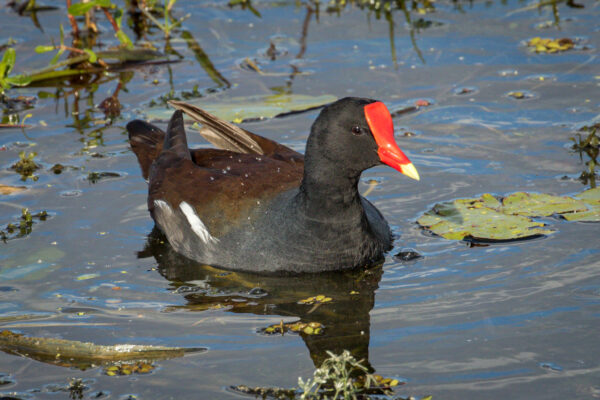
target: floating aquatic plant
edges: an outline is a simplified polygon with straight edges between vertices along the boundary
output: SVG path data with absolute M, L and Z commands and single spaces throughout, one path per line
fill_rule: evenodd
M 0 240 L 6 243 L 10 239 L 24 237 L 30 234 L 33 230 L 34 218 L 40 221 L 45 221 L 48 215 L 46 211 L 43 211 L 33 214 L 26 208 L 23 208 L 21 216 L 18 222 L 13 223 L 9 223 L 4 229 L 0 230 Z
M 531 50 L 537 53 L 555 53 L 569 50 L 575 47 L 575 43 L 573 39 L 567 38 L 554 39 L 550 38 L 546 38 L 534 37 L 527 42 L 527 44 Z
M 587 205 L 588 209 L 580 212 L 570 212 L 560 215 L 564 218 L 569 221 L 598 222 L 600 222 L 600 188 L 595 188 L 583 192 L 575 196 L 575 198 L 582 201 Z
M 262 330 L 263 333 L 271 335 L 274 334 L 283 334 L 290 331 L 297 333 L 302 333 L 308 335 L 318 335 L 323 333 L 324 327 L 321 323 L 315 322 L 306 323 L 299 321 L 291 323 L 283 323 L 283 319 L 281 323 L 268 326 Z
M 21 175 L 21 180 L 25 181 L 29 178 L 37 182 L 38 177 L 33 175 L 37 169 L 41 168 L 34 160 L 38 153 L 33 152 L 26 154 L 24 150 L 19 153 L 19 159 L 11 168 Z
M 332 301 L 332 298 L 321 294 L 320 295 L 314 296 L 304 299 L 298 301 L 299 304 L 306 304 L 310 305 L 314 304 L 325 303 Z
M 134 374 L 148 374 L 156 368 L 154 364 L 141 361 L 134 363 L 121 363 L 117 365 L 113 365 L 105 368 L 104 373 L 109 376 L 126 376 Z
M 489 242 L 524 239 L 550 234 L 555 232 L 547 228 L 545 223 L 535 221 L 531 218 L 558 215 L 569 221 L 580 221 L 593 222 L 600 221 L 600 189 L 596 188 L 585 191 L 573 197 L 544 194 L 520 192 L 501 198 L 497 198 L 490 194 L 484 194 L 478 198 L 454 200 L 437 204 L 432 209 L 421 216 L 417 221 L 420 226 L 435 234 L 451 240 L 462 240 L 485 241 Z
M 143 365 L 150 360 L 168 359 L 182 356 L 188 353 L 205 351 L 205 348 L 183 348 L 126 344 L 112 345 L 99 345 L 92 343 L 52 338 L 30 337 L 4 329 L 0 334 L 0 350 L 10 354 L 15 354 L 28 357 L 35 360 L 63 366 L 84 369 L 94 366 L 121 363 L 117 370 L 122 372 L 126 361 L 139 361 L 143 363 L 138 367 L 139 371 L 151 371 Z M 133 371 L 133 367 L 129 368 Z
M 261 95 L 257 95 L 242 97 L 236 97 L 224 98 L 212 97 L 189 101 L 189 103 L 202 109 L 223 119 L 237 123 L 273 118 L 283 116 L 288 114 L 306 111 L 324 106 L 337 100 L 336 96 L 328 95 L 315 96 L 298 94 L 282 94 Z M 148 118 L 156 120 L 167 120 L 171 117 L 172 109 L 157 108 L 151 109 L 146 113 Z
M 337 355 L 327 350 L 328 356 L 319 367 L 314 371 L 313 376 L 305 381 L 298 377 L 298 388 L 289 389 L 269 387 L 251 387 L 244 385 L 232 386 L 231 389 L 240 393 L 267 398 L 279 399 L 320 400 L 333 400 L 382 399 L 381 395 L 389 396 L 393 394 L 392 388 L 403 383 L 397 379 L 384 377 L 369 373 L 367 368 L 363 365 L 361 360 L 356 360 L 348 350 L 344 350 L 341 354 Z M 431 400 L 431 396 L 427 396 L 421 400 Z M 403 400 L 401 397 L 396 400 Z
M 113 178 L 117 178 L 121 176 L 121 174 L 114 172 L 99 172 L 91 171 L 93 172 L 89 172 L 86 179 L 91 183 L 93 184 L 97 183 L 102 180 L 107 179 Z
M 534 97 L 534 96 L 531 92 L 525 91 L 512 91 L 507 93 L 507 96 L 511 97 L 518 100 L 528 99 Z

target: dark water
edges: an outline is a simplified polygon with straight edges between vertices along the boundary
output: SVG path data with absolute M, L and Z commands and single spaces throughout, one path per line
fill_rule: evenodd
M 100 367 L 82 371 L 0 353 L 0 393 L 16 393 L 23 398 L 63 398 L 50 386 L 81 377 L 89 387 L 86 397 L 101 391 L 118 400 L 131 393 L 141 398 L 238 398 L 225 388 L 231 385 L 294 387 L 299 376 L 307 378 L 329 350 L 349 349 L 379 374 L 407 382 L 396 390 L 397 395 L 433 395 L 435 399 L 600 398 L 600 269 L 599 225 L 544 218 L 557 232 L 543 239 L 478 247 L 423 234 L 414 221 L 437 202 L 487 193 L 502 195 L 519 190 L 571 195 L 589 187 L 578 179 L 589 158 L 569 151 L 574 130 L 598 122 L 600 99 L 600 3 L 582 0 L 583 9 L 559 3 L 554 8 L 525 2 L 435 3 L 435 12 L 410 12 L 413 30 L 401 10 L 393 9 L 393 39 L 390 43 L 390 21 L 350 5 L 339 13 L 327 13 L 323 4 L 318 16 L 292 1 L 253 3 L 261 17 L 222 2 L 177 2 L 175 15 L 192 14 L 184 24 L 221 75 L 209 74 L 177 33 L 170 44 L 185 57 L 178 63 L 138 67 L 118 97 L 124 109 L 111 124 L 96 106 L 115 91 L 120 75 L 111 73 L 100 86 L 12 89 L 11 95 L 37 96 L 33 109 L 4 111 L 4 115 L 32 113 L 25 135 L 20 129 L 0 130 L 0 184 L 23 185 L 11 167 L 21 150 L 37 152 L 39 181 L 26 181 L 27 191 L 0 198 L 0 222 L 4 225 L 19 218 L 21 207 L 48 211 L 49 219 L 35 224 L 29 236 L 0 243 L 0 317 L 34 315 L 30 320 L 2 322 L 2 327 L 31 336 L 70 339 L 108 345 L 124 343 L 208 348 L 207 352 L 158 362 L 152 374 L 110 377 Z M 433 104 L 394 119 L 400 144 L 420 171 L 421 182 L 413 182 L 385 167 L 370 169 L 362 177 L 381 182 L 368 196 L 384 214 L 399 237 L 382 267 L 365 272 L 289 278 L 270 278 L 228 273 L 188 263 L 147 237 L 154 226 L 146 210 L 146 186 L 123 132 L 126 121 L 148 114 L 150 102 L 169 92 L 191 91 L 196 84 L 200 93 L 218 99 L 285 92 L 298 94 L 373 97 L 398 110 L 424 98 Z M 48 56 L 33 53 L 32 48 L 58 37 L 58 23 L 67 24 L 64 8 L 37 14 L 44 33 L 6 6 L 0 10 L 1 39 L 17 38 L 17 71 L 46 66 Z M 247 128 L 302 151 L 315 111 L 243 125 Z M 285 321 L 321 322 L 327 328 L 322 336 L 262 334 L 260 329 Z M 578 48 L 558 54 L 529 53 L 526 41 L 534 36 L 578 39 Z M 297 300 L 323 293 L 335 300 L 312 309 Z M 257 59 L 265 70 L 279 75 L 260 75 L 239 65 L 247 57 Z M 392 255 L 410 247 L 425 257 L 407 263 Z M 282 53 L 274 62 L 264 55 L 271 40 Z M 90 172 L 116 172 L 92 184 L 87 178 Z M 48 169 L 58 162 L 68 167 L 58 176 Z M 520 90 L 532 98 L 517 100 L 506 94 Z M 113 42 L 108 26 L 103 26 L 107 43 Z M 190 135 L 190 143 L 203 144 L 198 136 Z M 56 98 L 42 98 L 40 91 L 56 94 Z M 163 46 L 158 31 L 151 38 Z

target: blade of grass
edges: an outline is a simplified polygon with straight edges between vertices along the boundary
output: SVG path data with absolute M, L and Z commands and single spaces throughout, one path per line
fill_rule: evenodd
M 225 87 L 229 88 L 231 86 L 230 82 L 226 78 L 222 76 L 211 61 L 208 56 L 194 38 L 191 33 L 187 31 L 183 31 L 181 34 L 181 38 L 185 41 L 189 48 L 195 55 L 196 59 L 209 76 L 215 83 L 221 87 Z

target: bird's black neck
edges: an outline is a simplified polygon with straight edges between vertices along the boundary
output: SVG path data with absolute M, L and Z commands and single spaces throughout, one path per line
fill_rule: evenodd
M 307 216 L 313 218 L 327 220 L 355 215 L 360 217 L 364 212 L 358 190 L 358 183 L 360 176 L 360 172 L 340 169 L 339 165 L 334 166 L 320 158 L 318 166 L 312 164 L 310 158 L 305 165 L 305 173 L 297 196 L 297 200 Z

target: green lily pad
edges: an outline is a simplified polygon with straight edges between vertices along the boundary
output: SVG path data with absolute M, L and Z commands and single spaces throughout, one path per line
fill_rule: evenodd
M 569 221 L 590 222 L 600 222 L 600 188 L 594 188 L 585 191 L 575 196 L 578 199 L 582 201 L 587 205 L 587 210 L 580 212 L 576 212 L 566 213 L 562 215 L 565 219 Z
M 586 211 L 575 213 L 569 213 L 561 215 L 568 221 L 591 222 L 600 222 L 600 206 L 594 206 L 593 209 Z
M 294 112 L 300 112 L 317 108 L 336 101 L 336 97 L 331 95 L 313 96 L 298 94 L 276 94 L 274 95 L 259 95 L 244 97 L 236 97 L 219 100 L 212 98 L 205 98 L 195 101 L 189 101 L 189 103 L 221 118 L 236 123 L 250 120 L 265 119 L 272 118 Z M 147 118 L 155 120 L 169 120 L 173 111 L 169 109 L 151 109 L 147 111 Z
M 454 240 L 470 239 L 484 241 L 502 241 L 529 238 L 554 232 L 543 228 L 545 225 L 523 216 L 505 214 L 488 206 L 497 206 L 501 204 L 491 195 L 487 194 L 475 199 L 460 199 L 449 202 L 438 204 L 431 210 L 418 219 L 418 223 L 432 232 L 447 239 Z
M 534 193 L 518 192 L 505 197 L 502 202 L 502 213 L 534 217 L 541 216 L 549 216 L 555 214 L 560 214 L 568 212 L 577 212 L 587 210 L 586 204 L 583 201 L 568 197 Z
M 417 221 L 418 224 L 435 234 L 451 240 L 500 241 L 524 239 L 552 233 L 553 231 L 545 228 L 545 224 L 534 221 L 529 217 L 543 217 L 558 214 L 568 221 L 600 222 L 600 188 L 593 188 L 585 191 L 573 197 L 521 192 L 514 193 L 505 197 L 500 201 L 495 197 L 489 194 L 485 194 L 478 198 L 468 199 L 459 199 L 438 204 L 431 210 L 422 215 Z
M 585 202 L 590 205 L 600 205 L 600 188 L 593 188 L 585 191 L 575 196 L 576 198 L 581 200 Z
M 482 207 L 486 207 L 496 209 L 500 208 L 502 204 L 495 196 L 485 193 L 487 194 L 483 194 L 480 198 L 481 204 Z M 476 203 L 475 207 L 479 206 Z

